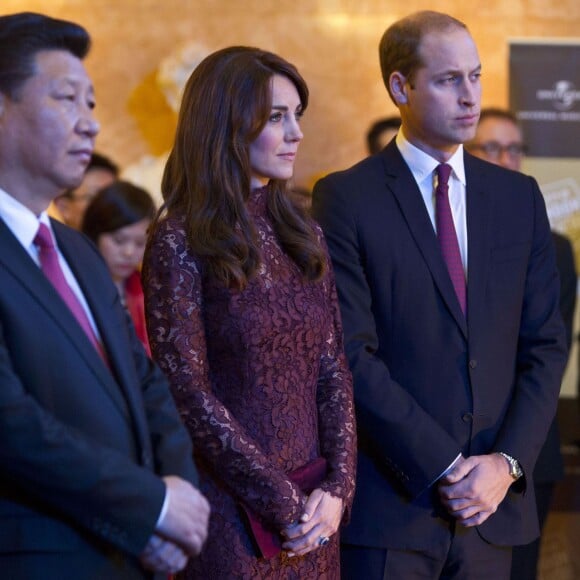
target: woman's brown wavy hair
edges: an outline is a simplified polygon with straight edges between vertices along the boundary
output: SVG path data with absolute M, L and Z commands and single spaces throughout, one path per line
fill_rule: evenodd
M 234 46 L 212 53 L 200 63 L 191 75 L 184 90 L 174 144 L 165 169 L 162 181 L 163 207 L 161 211 L 169 216 L 182 216 L 188 242 L 193 253 L 202 258 L 215 278 L 229 287 L 244 288 L 250 278 L 256 274 L 260 261 L 256 232 L 246 208 L 246 202 L 250 194 L 251 169 L 248 146 L 258 137 L 271 115 L 272 97 L 272 77 L 277 74 L 287 77 L 297 89 L 303 110 L 307 108 L 309 92 L 306 83 L 294 66 L 275 54 L 252 47 Z M 281 246 L 309 280 L 320 279 L 324 270 L 324 255 L 316 234 L 304 211 L 293 205 L 286 192 L 287 182 L 283 180 L 271 180 L 267 186 L 267 208 Z

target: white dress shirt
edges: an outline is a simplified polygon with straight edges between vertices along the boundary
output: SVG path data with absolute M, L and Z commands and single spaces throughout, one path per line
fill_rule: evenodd
M 396 138 L 396 144 L 402 156 L 412 173 L 419 188 L 434 229 L 436 233 L 435 205 L 435 193 L 437 177 L 435 171 L 440 162 L 413 145 L 404 137 L 403 132 L 399 131 Z M 466 212 L 466 182 L 463 153 L 463 146 L 459 145 L 457 150 L 446 163 L 452 167 L 452 171 L 449 181 L 449 200 L 455 228 L 462 262 L 467 281 L 467 235 Z

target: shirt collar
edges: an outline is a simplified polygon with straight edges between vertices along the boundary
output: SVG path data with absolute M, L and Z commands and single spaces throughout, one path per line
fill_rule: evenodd
M 440 162 L 409 142 L 403 134 L 403 131 L 399 131 L 396 137 L 396 144 L 403 158 L 409 167 L 417 182 L 420 183 L 427 178 L 432 179 L 433 172 Z M 463 146 L 461 143 L 455 152 L 447 162 L 452 168 L 453 173 L 458 180 L 465 186 L 466 182 L 463 150 Z
M 45 210 L 38 216 L 2 189 L 0 187 L 0 217 L 6 224 L 24 248 L 30 248 L 38 230 L 39 222 L 41 222 L 48 226 L 54 239 L 49 217 Z

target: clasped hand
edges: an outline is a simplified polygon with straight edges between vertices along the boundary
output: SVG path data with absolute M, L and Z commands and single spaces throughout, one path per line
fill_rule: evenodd
M 164 517 L 149 540 L 140 558 L 141 563 L 144 568 L 161 573 L 175 573 L 183 569 L 187 563 L 188 558 L 199 554 L 207 536 L 210 507 L 204 496 L 188 482 L 176 476 L 165 476 L 164 479 L 168 501 L 168 506 Z
M 319 489 L 315 489 L 310 495 L 305 505 L 303 513 L 298 522 L 286 527 L 281 533 L 286 539 L 282 546 L 289 556 L 301 556 L 319 547 L 320 538 L 331 537 L 338 529 L 342 517 L 343 507 L 343 500 Z
M 496 510 L 505 497 L 513 480 L 509 473 L 509 468 L 506 461 L 501 455 L 495 453 L 486 455 L 472 456 L 466 459 L 461 457 L 449 472 L 443 476 L 439 482 L 438 489 L 441 501 L 451 515 L 459 521 L 463 526 L 470 527 L 479 525 L 486 521 Z

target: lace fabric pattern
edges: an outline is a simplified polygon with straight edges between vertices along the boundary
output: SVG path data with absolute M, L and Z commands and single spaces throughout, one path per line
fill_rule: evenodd
M 180 219 L 168 218 L 159 223 L 147 249 L 143 271 L 149 336 L 154 357 L 168 377 L 179 411 L 192 437 L 201 474 L 201 487 L 212 505 L 209 538 L 200 557 L 191 560 L 183 578 L 339 578 L 338 537 L 334 536 L 331 543 L 302 557 L 288 558 L 284 553 L 272 559 L 258 559 L 239 506 L 242 502 L 277 530 L 297 521 L 307 497 L 285 475 L 323 454 L 330 468 L 321 488 L 342 499 L 348 510 L 354 491 L 356 437 L 351 378 L 343 351 L 341 323 L 330 259 L 325 277 L 316 283 L 305 280 L 295 263 L 281 250 L 266 211 L 265 189 L 254 192 L 247 205 L 258 233 L 262 261 L 259 273 L 243 291 L 221 287 L 205 272 L 203 261 L 190 254 Z

